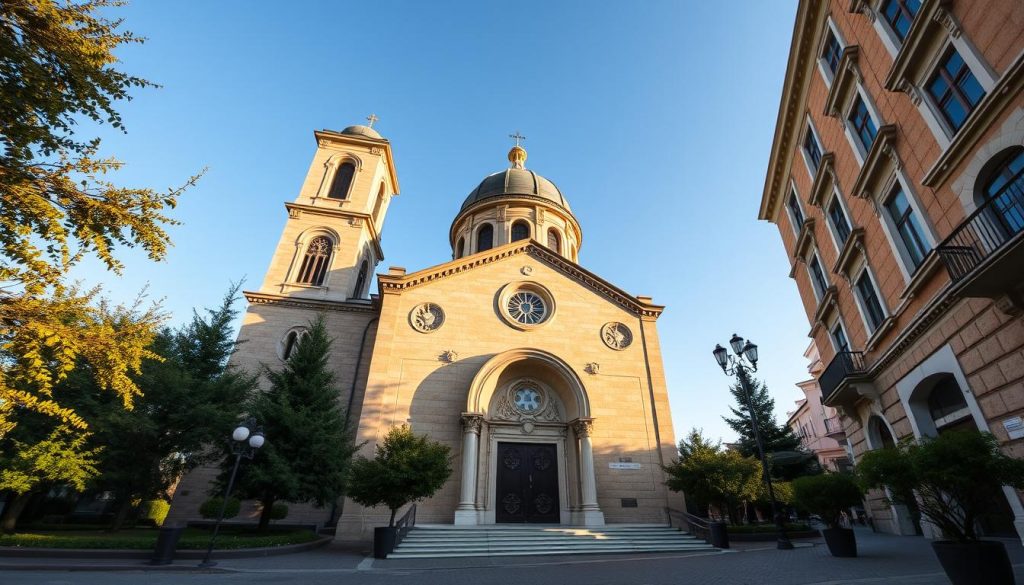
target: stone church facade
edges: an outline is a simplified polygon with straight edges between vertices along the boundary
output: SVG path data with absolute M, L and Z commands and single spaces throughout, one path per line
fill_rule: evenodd
M 286 360 L 311 320 L 323 314 L 334 341 L 330 361 L 351 426 L 367 457 L 390 428 L 404 424 L 452 447 L 454 474 L 434 497 L 418 505 L 418 522 L 452 524 L 539 523 L 594 526 L 609 523 L 668 523 L 668 508 L 683 508 L 681 495 L 667 491 L 661 466 L 677 454 L 656 322 L 663 309 L 648 297 L 631 295 L 577 264 L 583 233 L 563 194 L 551 181 L 525 168 L 526 151 L 517 145 L 509 153 L 510 167 L 483 179 L 464 201 L 448 233 L 453 252 L 451 261 L 414 272 L 395 266 L 377 275 L 377 294 L 369 295 L 370 275 L 383 258 L 379 234 L 391 202 L 400 192 L 390 143 L 371 127 L 353 126 L 341 131 L 316 131 L 317 150 L 297 199 L 286 204 L 287 222 L 261 288 L 244 293 L 249 303 L 238 337 L 242 343 L 232 362 L 247 371 Z M 287 523 L 337 524 L 338 539 L 362 539 L 388 520 L 387 509 L 366 509 L 348 500 L 324 509 L 292 504 Z M 171 520 L 195 520 L 216 470 L 204 468 L 187 475 L 178 487 L 170 514 Z

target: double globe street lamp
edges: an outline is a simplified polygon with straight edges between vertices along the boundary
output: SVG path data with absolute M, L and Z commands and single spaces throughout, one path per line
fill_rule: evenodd
M 729 343 L 735 355 L 730 355 L 727 349 L 717 344 L 713 352 L 715 360 L 727 375 L 737 377 L 744 394 L 755 441 L 762 466 L 763 475 L 771 505 L 773 519 L 777 525 L 779 534 L 777 548 L 783 550 L 794 549 L 785 530 L 785 516 L 779 511 L 772 484 L 770 471 L 759 429 L 759 423 L 753 404 L 748 370 L 757 372 L 758 351 L 757 345 L 741 337 L 734 333 Z
M 235 462 L 228 482 L 215 526 L 204 558 L 199 567 L 206 568 L 216 566 L 216 562 L 211 560 L 212 553 L 219 530 L 225 514 L 228 502 L 242 458 L 252 459 L 258 449 L 262 447 L 265 442 L 262 427 L 258 427 L 255 419 L 250 417 L 246 422 L 235 428 L 232 434 L 231 450 L 235 457 Z

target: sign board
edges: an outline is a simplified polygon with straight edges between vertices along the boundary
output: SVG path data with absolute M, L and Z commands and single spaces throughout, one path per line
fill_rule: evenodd
M 1002 422 L 1010 440 L 1024 437 L 1024 421 L 1020 416 L 1006 419 Z
M 632 470 L 641 469 L 641 463 L 624 462 L 611 462 L 608 464 L 610 469 L 628 469 Z

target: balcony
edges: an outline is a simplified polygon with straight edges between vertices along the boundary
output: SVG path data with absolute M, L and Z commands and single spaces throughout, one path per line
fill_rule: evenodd
M 1006 297 L 1019 299 L 1020 288 L 1024 280 L 1024 273 L 1020 268 L 1024 263 L 1024 192 L 1008 191 L 1001 196 L 993 198 L 982 205 L 954 230 L 952 234 L 938 246 L 938 252 L 957 288 L 957 294 L 966 297 L 983 297 L 997 299 Z
M 877 393 L 867 374 L 868 370 L 864 362 L 863 352 L 838 352 L 819 378 L 818 382 L 822 392 L 824 405 L 834 407 L 850 407 L 862 397 L 869 398 L 877 398 Z
M 846 440 L 846 435 L 839 416 L 832 417 L 826 418 L 824 422 L 826 433 L 825 431 L 825 436 L 841 442 Z

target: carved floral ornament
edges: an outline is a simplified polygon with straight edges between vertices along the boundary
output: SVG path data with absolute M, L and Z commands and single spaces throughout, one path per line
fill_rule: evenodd
M 440 328 L 443 324 L 445 320 L 445 316 L 444 312 L 440 306 L 434 303 L 421 303 L 413 308 L 409 315 L 410 324 L 414 329 L 422 333 L 430 333 Z
M 515 422 L 530 425 L 528 432 L 532 431 L 535 422 L 559 422 L 562 418 L 556 401 L 547 389 L 532 380 L 522 380 L 509 386 L 500 393 L 492 413 L 491 419 Z
M 574 432 L 578 438 L 590 437 L 593 433 L 593 419 L 578 419 L 572 422 L 572 427 Z
M 631 331 L 625 324 L 618 322 L 609 322 L 604 325 L 601 330 L 601 337 L 603 341 L 609 348 L 620 351 L 625 349 L 630 346 L 633 340 L 633 336 Z

